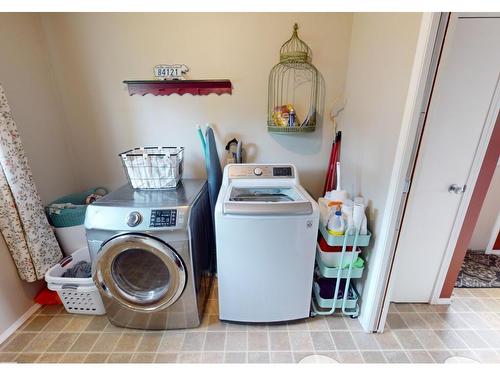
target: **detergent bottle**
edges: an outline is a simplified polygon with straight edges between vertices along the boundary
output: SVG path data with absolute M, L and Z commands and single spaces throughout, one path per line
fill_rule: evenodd
M 344 235 L 345 229 L 345 222 L 343 218 L 342 217 L 342 212 L 339 210 L 337 210 L 334 215 L 332 215 L 328 222 L 327 229 L 328 233 L 329 233 L 334 236 L 340 236 Z

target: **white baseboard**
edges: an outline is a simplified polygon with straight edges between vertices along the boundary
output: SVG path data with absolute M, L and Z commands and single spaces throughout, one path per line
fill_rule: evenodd
M 0 344 L 4 342 L 6 340 L 25 322 L 42 306 L 39 304 L 35 304 L 31 307 L 19 318 L 9 327 L 3 332 L 0 333 Z
M 450 305 L 452 300 L 451 298 L 439 298 L 433 301 L 432 300 L 432 304 L 439 305 Z

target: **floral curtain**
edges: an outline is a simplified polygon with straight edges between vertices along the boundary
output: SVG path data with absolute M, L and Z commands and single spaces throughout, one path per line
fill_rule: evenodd
M 21 279 L 31 282 L 44 278 L 45 272 L 62 258 L 61 250 L 46 218 L 40 198 L 35 186 L 30 168 L 3 88 L 0 83 L 0 230 L 14 261 Z

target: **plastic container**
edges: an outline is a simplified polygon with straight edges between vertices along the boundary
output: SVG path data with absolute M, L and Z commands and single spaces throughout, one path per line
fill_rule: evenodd
M 126 174 L 130 184 L 135 189 L 175 189 L 182 178 L 183 170 L 183 147 L 139 147 L 119 154 Z
M 94 283 L 92 278 L 74 278 L 62 277 L 63 273 L 67 270 L 71 268 L 77 263 L 81 261 L 85 261 L 90 262 L 90 256 L 87 246 L 62 259 L 59 263 L 48 270 L 45 276 L 48 289 L 52 290 L 57 292 L 65 308 L 68 313 L 95 315 L 101 315 L 105 314 L 105 310 L 104 305 L 98 290 Z
M 347 199 L 343 202 L 341 210 L 346 224 L 346 228 L 354 228 L 353 215 L 354 206 L 354 202 L 351 199 Z
M 352 268 L 349 276 L 349 268 L 343 268 L 341 271 L 339 276 L 339 267 L 329 267 L 324 264 L 318 251 L 316 254 L 316 262 L 317 266 L 316 273 L 320 276 L 328 278 L 336 278 L 338 277 L 343 278 L 347 278 L 348 276 L 352 279 L 361 278 L 364 270 L 364 266 L 360 268 L 356 267 Z
M 360 234 L 364 234 L 367 233 L 367 219 L 365 213 L 365 207 L 363 203 L 360 203 L 360 197 L 359 197 L 355 199 L 353 210 L 353 223 L 356 228 L 360 228 Z
M 344 202 L 347 198 L 347 192 L 343 190 L 332 190 L 327 192 L 326 191 L 325 198 L 331 201 L 338 202 Z
M 329 233 L 328 232 L 325 225 L 320 221 L 319 228 L 321 234 L 326 241 L 330 246 L 343 246 L 345 235 L 341 236 L 334 236 Z M 368 246 L 371 238 L 371 233 L 368 231 L 367 235 L 359 235 L 358 238 L 357 246 L 361 247 Z M 348 235 L 347 242 L 347 246 L 352 246 L 354 243 L 355 235 Z
M 314 282 L 313 288 L 315 300 L 319 307 L 326 309 L 331 309 L 334 305 L 336 309 L 337 308 L 341 308 L 345 305 L 345 309 L 349 309 L 349 310 L 357 308 L 357 302 L 359 297 L 358 293 L 351 283 L 349 286 L 349 290 L 348 294 L 353 298 L 348 298 L 344 300 L 344 298 L 338 298 L 335 300 L 332 298 L 322 298 L 322 292 L 320 286 L 318 282 Z
M 102 187 L 97 187 L 81 192 L 64 196 L 50 203 L 45 209 L 49 222 L 53 226 L 57 228 L 61 228 L 75 226 L 84 224 L 86 208 L 87 208 L 86 199 L 89 195 L 98 193 L 102 195 L 107 194 L 108 190 Z M 74 206 L 70 208 L 58 208 L 52 205 L 59 204 L 64 204 L 66 203 L 70 203 Z
M 341 245 L 333 246 L 329 245 L 329 244 L 325 238 L 320 234 L 318 236 L 318 243 L 322 250 L 322 251 L 329 252 L 342 252 L 342 247 L 343 249 L 342 243 Z M 346 246 L 346 251 L 350 251 L 352 250 L 352 246 Z
M 68 227 L 54 228 L 54 231 L 59 244 L 65 255 L 70 255 L 82 248 L 87 246 L 87 243 L 84 224 L 80 225 Z
M 323 263 L 328 267 L 340 267 L 341 265 L 342 252 L 336 251 L 324 251 L 321 247 L 319 243 L 317 246 L 317 250 Z M 342 267 L 348 267 L 351 263 L 356 261 L 361 251 L 357 250 L 355 251 L 346 251 L 343 258 L 342 263 Z

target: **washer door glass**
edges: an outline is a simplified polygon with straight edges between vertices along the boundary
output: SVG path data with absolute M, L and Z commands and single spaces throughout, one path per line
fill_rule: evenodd
M 127 234 L 115 238 L 105 243 L 101 249 L 96 264 L 94 278 L 101 291 L 129 308 L 141 311 L 148 310 L 154 310 L 169 306 L 179 298 L 184 288 L 186 280 L 186 271 L 179 255 L 168 245 L 162 241 L 145 235 L 135 234 Z
M 120 289 L 138 303 L 149 303 L 154 302 L 164 297 L 169 288 L 170 273 L 167 267 L 158 256 L 142 249 L 130 249 L 122 252 L 115 257 L 111 265 L 111 274 L 114 281 Z

